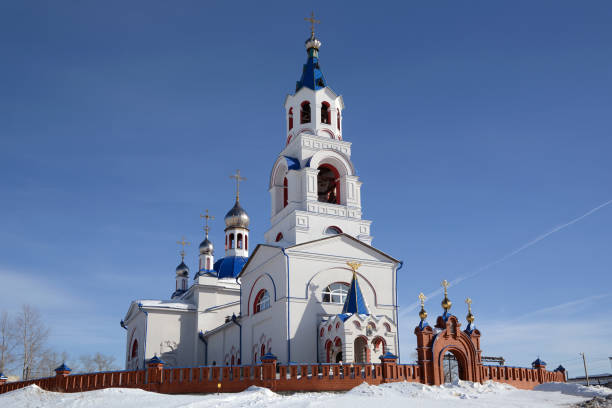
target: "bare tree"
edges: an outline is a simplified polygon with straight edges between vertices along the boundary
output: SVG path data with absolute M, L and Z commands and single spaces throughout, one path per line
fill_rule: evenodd
M 68 363 L 70 359 L 68 353 L 66 352 L 59 353 L 55 351 L 46 350 L 37 361 L 36 369 L 31 373 L 38 377 L 46 377 L 55 375 L 55 369 L 64 363 L 67 363 L 74 372 L 79 371 L 78 367 L 72 361 L 69 365 Z
M 11 369 L 12 365 L 16 360 L 15 350 L 17 345 L 16 340 L 14 323 L 7 312 L 4 310 L 0 316 L 0 372 L 5 374 Z
M 22 363 L 22 378 L 25 380 L 30 379 L 35 374 L 38 363 L 42 356 L 45 343 L 49 334 L 49 330 L 42 320 L 38 311 L 29 305 L 23 305 L 21 310 L 17 316 L 15 323 L 16 325 L 16 334 L 18 337 L 19 347 L 21 350 L 20 359 Z
M 115 357 L 110 355 L 105 355 L 98 352 L 95 355 L 91 356 L 84 355 L 79 358 L 82 368 L 83 372 L 107 371 L 116 370 L 118 367 L 114 364 L 115 360 Z

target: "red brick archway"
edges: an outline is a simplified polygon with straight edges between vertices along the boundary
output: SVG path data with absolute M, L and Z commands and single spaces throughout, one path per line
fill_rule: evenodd
M 448 351 L 456 357 L 459 368 L 459 375 L 462 380 L 481 382 L 481 369 L 480 332 L 476 330 L 465 332 L 460 330 L 461 325 L 455 316 L 449 315 L 445 321 L 442 316 L 438 317 L 436 325 L 441 331 L 435 335 L 431 326 L 418 327 L 414 330 L 417 337 L 419 363 L 423 368 L 423 382 L 434 385 L 444 384 L 444 356 Z

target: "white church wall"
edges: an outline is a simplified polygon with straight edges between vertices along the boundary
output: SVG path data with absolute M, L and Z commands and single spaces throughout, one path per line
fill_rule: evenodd
M 195 358 L 193 333 L 195 330 L 195 311 L 153 310 L 148 310 L 146 359 L 149 359 L 156 355 L 166 362 L 167 366 L 184 366 L 191 365 Z
M 220 327 L 212 333 L 206 335 L 208 346 L 208 364 L 220 366 L 231 365 L 233 356 L 234 365 L 238 365 L 238 361 L 240 357 L 240 330 L 239 326 L 232 322 L 230 322 Z
M 129 370 L 142 369 L 145 367 L 145 351 L 146 341 L 145 337 L 146 323 L 146 318 L 145 314 L 138 310 L 135 310 L 129 320 L 125 322 L 127 328 L 126 354 L 125 355 L 125 368 Z M 132 358 L 132 348 L 135 340 L 137 343 L 136 357 Z

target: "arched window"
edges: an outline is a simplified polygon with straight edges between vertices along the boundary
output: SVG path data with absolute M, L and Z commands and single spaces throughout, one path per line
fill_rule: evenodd
M 231 359 L 231 365 L 234 366 L 235 364 L 235 356 L 232 356 Z
M 386 344 L 385 340 L 381 337 L 376 337 L 373 341 L 374 350 L 377 352 L 380 352 L 384 354 L 386 351 Z
M 187 284 L 186 280 L 183 279 L 182 282 L 182 290 L 186 290 L 187 288 L 187 286 L 186 288 Z
M 300 123 L 302 124 L 311 122 L 311 109 L 310 104 L 308 101 L 304 101 L 301 105 L 300 116 Z
M 210 258 L 207 258 L 206 261 L 206 270 L 210 270 L 211 269 L 210 264 Z
M 383 325 L 385 329 L 386 332 L 390 332 L 391 330 L 391 328 L 389 324 L 388 323 L 384 323 Z
M 324 333 L 324 328 L 321 328 L 320 331 L 320 337 L 323 337 Z
M 291 130 L 292 130 L 293 126 L 293 108 L 291 108 L 289 109 L 288 118 L 288 129 Z
M 340 132 L 341 128 L 341 117 L 340 110 L 338 110 L 337 113 L 337 128 Z
M 287 139 L 286 145 L 287 143 L 287 145 L 291 142 L 292 138 L 292 135 L 289 135 Z
M 288 179 L 285 177 L 283 181 L 283 207 L 286 207 L 288 204 Z
M 237 248 L 242 249 L 243 243 L 243 235 L 240 233 L 238 233 L 237 236 Z
M 254 302 L 253 309 L 254 313 L 257 313 L 267 309 L 270 308 L 270 297 L 268 291 L 264 289 L 260 290 L 256 297 Z
M 131 354 L 131 359 L 134 359 L 138 357 L 138 341 L 135 339 L 132 345 Z
M 247 250 L 248 250 L 248 235 L 245 234 L 244 239 L 244 249 Z
M 336 282 L 329 285 L 323 290 L 322 295 L 323 302 L 335 303 L 340 304 L 344 304 L 349 288 L 350 284 L 340 282 Z
M 334 226 L 330 226 L 326 228 L 325 233 L 326 234 L 330 235 L 334 235 L 342 233 L 342 230 L 338 227 Z
M 283 239 L 283 234 L 280 232 L 279 232 L 276 237 L 275 242 L 279 242 L 280 241 Z
M 324 164 L 318 167 L 319 172 L 317 176 L 318 201 L 329 203 L 340 204 L 340 186 L 339 179 L 340 177 L 338 172 L 332 165 Z
M 321 109 L 321 123 L 326 124 L 331 124 L 331 117 L 330 106 L 328 102 L 322 102 Z
M 225 250 L 229 249 L 228 248 L 228 237 L 226 234 L 225 239 Z
M 359 322 L 357 321 L 355 321 L 353 322 L 357 330 L 361 330 L 361 326 Z
M 265 346 L 263 343 L 261 346 L 261 356 L 264 356 L 265 354 Z
M 232 232 L 229 236 L 229 249 L 233 249 L 234 247 L 234 235 Z

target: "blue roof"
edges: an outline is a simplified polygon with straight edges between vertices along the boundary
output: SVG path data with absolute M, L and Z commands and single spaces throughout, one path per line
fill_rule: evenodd
M 353 313 L 368 315 L 370 314 L 366 304 L 359 286 L 358 280 L 356 274 L 354 273 L 348 293 L 342 310 L 342 314 Z
M 532 366 L 538 365 L 545 366 L 546 366 L 546 362 L 545 362 L 538 357 L 533 363 L 532 361 Z
M 7 377 L 2 373 L 0 371 L 0 380 L 6 380 L 9 378 Z
M 314 90 L 324 89 L 327 85 L 324 76 L 320 69 L 318 55 L 318 50 L 315 48 L 310 48 L 307 50 L 308 54 L 308 60 L 303 66 L 303 70 L 301 78 L 296 85 L 296 92 L 300 90 L 303 86 Z
M 261 360 L 270 359 L 278 360 L 277 359 L 277 357 L 269 351 L 268 352 L 260 357 Z
M 287 166 L 289 170 L 298 170 L 301 168 L 299 160 L 295 158 L 286 156 L 282 156 L 285 158 Z
M 166 363 L 162 360 L 156 355 L 154 355 L 154 357 L 149 360 L 148 359 L 148 363 L 153 364 L 164 364 Z
M 380 356 L 380 359 L 397 359 L 398 357 L 390 352 L 388 350 L 384 355 Z
M 219 279 L 224 278 L 235 278 L 237 277 L 248 260 L 249 259 L 245 257 L 235 256 L 231 256 L 222 258 L 216 261 L 213 267 L 214 271 L 216 271 Z
M 61 365 L 54 370 L 54 371 L 58 372 L 63 371 L 72 371 L 65 363 L 61 363 L 63 364 Z

